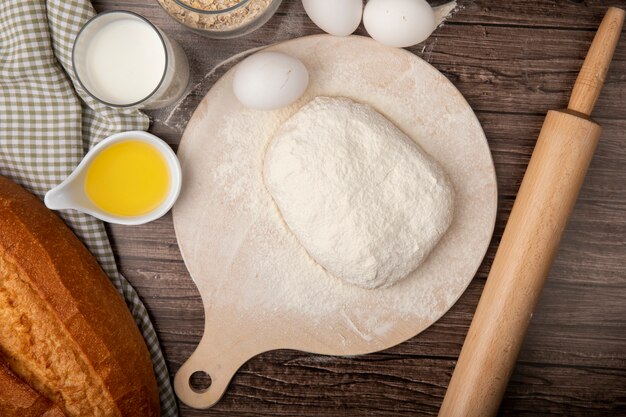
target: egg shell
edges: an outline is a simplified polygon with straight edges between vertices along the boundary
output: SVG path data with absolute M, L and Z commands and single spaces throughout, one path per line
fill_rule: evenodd
M 371 0 L 366 4 L 363 14 L 364 25 L 369 35 L 382 44 L 397 47 L 408 47 L 420 43 L 429 37 L 436 27 L 434 11 L 425 0 Z
M 300 98 L 307 88 L 309 79 L 308 70 L 300 60 L 291 56 L 277 52 L 259 52 L 247 58 L 237 65 L 233 80 L 233 91 L 238 100 L 247 107 L 259 110 L 272 110 L 287 106 Z
M 323 30 L 328 33 L 337 36 L 347 36 L 353 33 L 358 27 L 361 21 L 363 10 L 363 0 L 301 0 L 307 14 L 312 21 Z

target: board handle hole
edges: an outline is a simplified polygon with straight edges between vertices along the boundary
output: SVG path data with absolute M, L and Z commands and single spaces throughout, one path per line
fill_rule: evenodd
M 201 394 L 206 392 L 210 388 L 212 381 L 210 375 L 203 371 L 196 371 L 190 375 L 189 380 L 189 388 L 196 393 Z

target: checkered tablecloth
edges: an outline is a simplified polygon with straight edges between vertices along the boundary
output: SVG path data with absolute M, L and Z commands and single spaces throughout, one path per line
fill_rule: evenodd
M 81 27 L 95 13 L 88 0 L 30 0 L 10 1 L 2 0 L 0 4 L 0 174 L 9 177 L 40 197 L 67 177 L 78 164 L 86 151 L 100 140 L 113 133 L 128 130 L 146 130 L 150 124 L 148 118 L 138 110 L 123 110 L 110 108 L 98 103 L 81 90 L 73 75 L 71 57 L 73 40 Z M 115 286 L 123 296 L 150 350 L 161 397 L 162 416 L 177 416 L 178 412 L 168 373 L 155 331 L 145 308 L 134 289 L 118 271 L 103 223 L 88 215 L 68 210 L 60 213 L 62 217 L 96 257 Z

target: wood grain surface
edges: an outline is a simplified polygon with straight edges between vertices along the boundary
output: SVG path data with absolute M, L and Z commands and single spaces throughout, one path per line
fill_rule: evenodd
M 626 7 L 626 0 L 535 0 L 458 0 L 461 8 L 424 43 L 409 49 L 439 69 L 458 87 L 475 110 L 490 143 L 498 175 L 500 200 L 496 231 L 488 254 L 470 287 L 448 314 L 421 335 L 387 351 L 359 357 L 328 357 L 289 351 L 266 352 L 250 361 L 238 372 L 224 398 L 210 410 L 193 410 L 181 405 L 181 416 L 221 415 L 236 416 L 280 415 L 285 416 L 436 415 L 440 405 L 544 117 L 548 109 L 565 107 L 572 87 L 597 26 L 608 6 Z M 622 37 L 593 117 L 605 129 L 531 325 L 500 410 L 501 416 L 626 416 L 626 35 Z M 109 229 L 122 272 L 134 284 L 146 304 L 156 325 L 172 375 L 193 351 L 203 332 L 203 304 L 178 251 L 170 214 L 152 224 L 134 227 L 113 226 Z M 249 48 L 322 32 L 307 19 L 299 0 L 286 0 L 269 23 L 249 36 L 232 40 L 212 40 L 190 32 L 168 17 L 155 0 L 96 0 L 96 10 L 125 9 L 143 14 L 181 44 L 189 56 L 192 70 L 191 92 L 179 105 L 153 112 L 152 131 L 176 147 L 187 120 L 210 86 L 233 64 L 216 65 Z

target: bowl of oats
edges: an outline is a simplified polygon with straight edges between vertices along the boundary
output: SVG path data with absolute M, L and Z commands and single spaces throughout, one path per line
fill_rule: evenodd
M 245 35 L 259 28 L 271 18 L 283 0 L 157 0 L 167 13 L 177 21 L 195 32 L 214 38 L 232 38 Z

